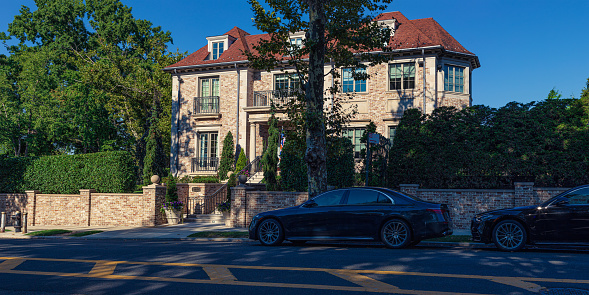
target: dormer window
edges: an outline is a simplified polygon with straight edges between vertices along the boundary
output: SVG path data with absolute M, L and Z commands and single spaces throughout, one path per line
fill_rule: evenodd
M 390 36 L 393 37 L 394 37 L 396 29 L 397 29 L 399 25 L 396 19 L 391 19 L 387 20 L 383 20 L 377 21 L 377 24 L 383 28 L 387 28 L 390 29 Z
M 208 48 L 209 54 L 207 60 L 214 60 L 219 59 L 223 52 L 227 50 L 236 39 L 231 36 L 227 35 L 220 36 L 207 37 L 208 43 Z
M 292 49 L 299 49 L 303 47 L 303 39 L 305 39 L 305 33 L 304 31 L 300 31 L 293 34 L 290 34 L 289 39 Z
M 218 59 L 221 54 L 223 53 L 224 49 L 224 42 L 214 42 L 211 54 L 212 54 L 212 58 L 213 60 Z

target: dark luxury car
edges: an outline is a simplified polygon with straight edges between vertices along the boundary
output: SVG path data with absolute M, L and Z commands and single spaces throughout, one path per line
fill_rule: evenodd
M 406 194 L 388 189 L 371 187 L 352 187 L 354 188 L 338 189 L 323 193 L 299 206 L 261 213 L 254 216 L 249 227 L 249 238 L 260 241 L 261 245 L 278 245 L 285 239 L 295 243 L 302 243 L 312 240 L 373 240 L 382 241 L 388 248 L 401 248 L 419 243 L 423 239 L 441 237 L 452 234 L 452 226 L 447 205 L 427 202 Z
M 584 185 L 566 191 L 537 206 L 530 206 L 513 208 L 490 211 L 478 214 L 474 217 L 471 223 L 472 240 L 487 243 L 493 242 L 501 251 L 516 251 L 521 249 L 528 243 L 546 242 L 551 243 L 556 242 L 560 243 L 565 242 L 585 243 L 589 242 L 589 185 Z

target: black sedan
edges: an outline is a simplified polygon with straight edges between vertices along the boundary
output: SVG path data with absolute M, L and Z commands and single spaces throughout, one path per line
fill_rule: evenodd
M 528 243 L 546 242 L 550 243 L 575 242 L 589 242 L 589 184 L 568 190 L 539 205 L 497 210 L 476 214 L 471 223 L 472 240 L 487 243 L 493 242 L 501 251 L 516 251 L 521 249 Z
M 422 239 L 441 237 L 452 234 L 452 227 L 447 205 L 427 202 L 406 194 L 383 188 L 361 187 L 334 190 L 323 193 L 299 206 L 261 213 L 254 216 L 249 227 L 249 238 L 260 241 L 262 245 L 278 245 L 286 239 L 294 243 L 302 243 L 312 240 L 371 240 L 382 241 L 388 248 L 401 248 L 419 243 Z

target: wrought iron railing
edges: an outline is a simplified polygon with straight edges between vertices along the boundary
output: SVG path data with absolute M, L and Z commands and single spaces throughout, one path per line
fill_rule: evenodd
M 219 113 L 219 96 L 210 96 L 206 97 L 198 97 L 194 98 L 194 113 L 197 114 L 215 114 Z
M 255 174 L 263 170 L 262 167 L 261 160 L 261 156 L 257 156 L 254 160 L 249 163 L 238 173 L 243 174 L 241 171 L 247 171 L 247 174 L 248 178 L 246 182 L 249 182 L 251 178 L 252 179 Z
M 219 163 L 219 158 L 215 157 L 198 157 L 196 158 L 192 158 L 192 173 L 200 171 L 217 171 L 217 170 Z
M 282 89 L 280 90 L 254 91 L 253 102 L 254 106 L 270 106 L 272 101 L 276 106 L 281 106 L 285 104 L 291 100 L 296 98 L 299 95 L 300 91 L 293 89 Z
M 218 189 L 213 194 L 197 197 L 188 197 L 186 206 L 187 208 L 186 212 L 188 215 L 199 214 L 209 214 L 213 213 L 219 204 L 225 202 L 227 199 L 227 195 L 228 183 L 226 183 Z

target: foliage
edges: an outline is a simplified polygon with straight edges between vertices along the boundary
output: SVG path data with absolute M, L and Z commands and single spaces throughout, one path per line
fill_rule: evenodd
M 7 167 L 8 169 L 2 169 L 2 174 L 14 172 L 19 178 L 13 176 L 0 179 L 0 192 L 22 192 L 26 190 L 38 190 L 45 193 L 78 194 L 80 189 L 94 189 L 99 192 L 118 193 L 133 191 L 136 179 L 136 174 L 131 155 L 127 152 L 118 151 L 116 152 L 105 152 L 90 154 L 78 155 L 47 156 L 36 158 L 8 158 L 0 159 L 0 167 Z M 18 164 L 19 167 L 12 168 L 8 166 Z
M 48 230 L 43 230 L 31 232 L 26 234 L 26 235 L 33 236 L 50 236 L 67 234 L 73 232 L 69 230 L 55 229 L 50 229 Z
M 375 51 L 389 52 L 390 30 L 379 26 L 374 20 L 375 13 L 384 9 L 393 0 L 335 1 L 312 0 L 299 1 L 266 0 L 269 10 L 260 4 L 258 0 L 249 0 L 254 12 L 254 21 L 257 28 L 270 34 L 269 40 L 261 39 L 258 45 L 254 46 L 255 53 L 245 52 L 253 68 L 269 71 L 277 69 L 292 71 L 299 79 L 300 89 L 292 89 L 297 94 L 297 100 L 287 105 L 287 113 L 296 130 L 305 130 L 304 136 L 306 143 L 305 155 L 302 160 L 306 163 L 309 198 L 327 190 L 326 124 L 335 123 L 330 128 L 336 135 L 349 116 L 340 114 L 339 97 L 334 102 L 334 106 L 327 118 L 334 119 L 328 122 L 324 113 L 324 70 L 326 58 L 330 60 L 336 67 L 329 73 L 335 82 L 328 92 L 336 95 L 339 91 L 339 67 L 367 68 L 367 63 L 374 64 L 387 60 L 390 56 L 383 54 L 370 54 Z M 290 33 L 304 31 L 306 34 L 301 47 L 290 44 Z M 354 73 L 354 78 L 367 79 L 368 75 L 359 71 Z
M 151 176 L 156 175 L 160 176 L 164 176 L 166 166 L 165 157 L 163 153 L 162 141 L 156 126 L 154 123 L 150 127 L 147 140 L 146 147 L 145 155 L 143 163 L 143 184 L 148 186 L 151 182 Z M 151 115 L 155 117 L 155 112 Z
M 353 146 L 350 140 L 346 138 L 344 138 L 329 136 L 331 137 L 327 137 L 327 145 L 328 149 L 327 154 L 327 179 L 328 185 L 333 186 L 337 188 L 350 187 L 354 185 L 355 164 L 353 150 Z
M 424 116 L 417 110 L 406 111 L 397 130 L 389 160 L 389 187 L 396 187 L 402 183 L 417 183 L 423 187 L 438 188 L 489 188 L 512 187 L 514 181 L 533 181 L 539 186 L 571 187 L 589 182 L 589 157 L 586 152 L 589 148 L 589 129 L 587 125 L 587 114 L 583 108 L 583 99 L 563 99 L 553 89 L 546 100 L 524 104 L 513 102 L 498 109 L 481 106 L 476 106 L 460 110 L 448 107 L 442 107 L 434 110 L 430 116 Z
M 280 164 L 279 164 L 281 172 L 280 183 L 280 187 L 285 191 L 299 191 L 297 192 L 307 191 L 307 180 L 305 176 L 307 175 L 307 166 L 303 160 L 305 148 L 304 142 L 290 137 L 285 143 L 282 150 Z
M 228 201 L 226 201 L 217 205 L 217 207 L 216 207 L 219 212 L 230 212 L 231 208 L 231 203 L 229 199 Z
M 237 177 L 236 173 L 231 173 L 228 179 L 227 186 L 227 200 L 230 201 L 231 199 L 231 188 L 236 186 L 237 184 Z
M 266 188 L 269 191 L 274 191 L 278 190 L 277 176 L 278 160 L 278 144 L 280 139 L 280 135 L 277 126 L 277 120 L 273 113 L 269 121 L 269 127 L 268 131 L 269 135 L 268 140 L 268 144 L 264 152 L 261 160 Z
M 241 149 L 238 160 L 237 161 L 235 166 L 235 170 L 238 174 L 243 173 L 244 168 L 247 166 L 248 162 L 247 158 L 243 149 Z
M 179 183 L 219 183 L 219 179 L 217 177 L 213 176 L 183 176 L 176 182 Z
M 362 167 L 359 176 L 359 181 L 370 186 L 386 186 L 388 159 L 388 153 L 390 145 L 387 141 L 382 141 L 382 139 L 386 137 L 376 131 L 376 126 L 374 122 L 370 121 L 365 130 L 360 140 L 361 143 L 368 144 L 368 133 L 376 133 L 381 139 L 378 144 L 370 144 L 370 163 L 368 163 L 367 154 L 367 149 L 361 149 L 360 155 L 363 160 L 364 165 Z M 366 171 L 368 168 L 368 182 L 366 179 Z
M 184 206 L 184 204 L 180 201 L 165 201 L 162 205 L 160 209 L 161 213 L 165 213 L 165 210 L 172 210 L 181 211 Z
M 223 143 L 222 152 L 218 172 L 218 176 L 221 181 L 228 179 L 227 174 L 232 170 L 234 163 L 234 145 L 232 133 L 229 131 L 225 137 Z
M 166 185 L 167 189 L 165 199 L 166 202 L 170 202 L 177 201 L 178 199 L 177 189 L 176 184 L 178 182 L 178 178 L 171 175 L 168 176 L 163 178 L 162 177 L 162 182 Z
M 134 18 L 129 7 L 124 5 L 118 0 L 91 0 L 83 1 L 61 0 L 35 0 L 36 9 L 24 6 L 9 25 L 7 32 L 0 32 L 0 39 L 13 39 L 18 41 L 17 45 L 8 47 L 9 57 L 0 57 L 0 121 L 0 144 L 9 147 L 14 156 L 35 156 L 125 150 L 135 155 L 136 164 L 142 169 L 148 132 L 154 124 L 161 139 L 170 136 L 171 82 L 168 74 L 161 71 L 164 67 L 177 61 L 184 55 L 169 52 L 166 45 L 172 42 L 171 34 L 147 21 Z M 169 154 L 170 141 L 162 141 L 163 155 Z

